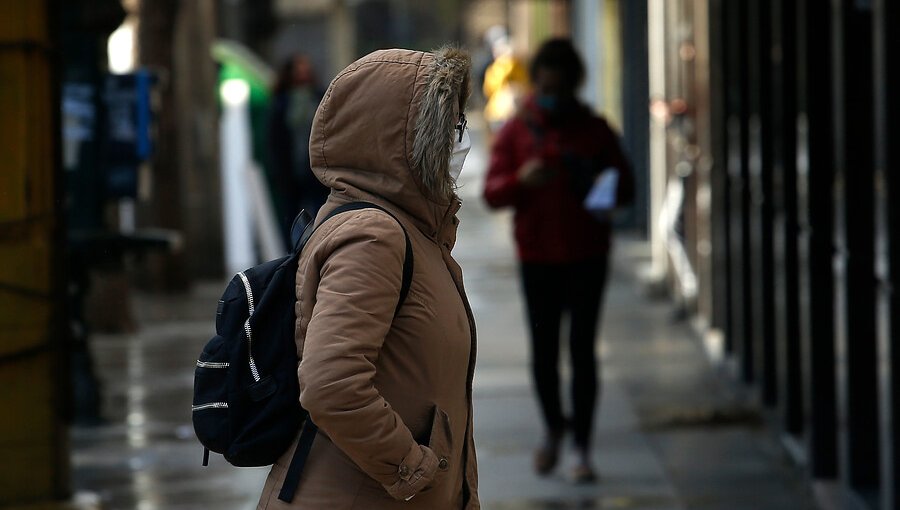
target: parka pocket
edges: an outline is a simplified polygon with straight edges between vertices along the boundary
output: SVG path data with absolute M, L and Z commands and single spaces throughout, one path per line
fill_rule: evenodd
M 432 480 L 423 492 L 427 491 L 440 484 L 447 472 L 451 469 L 453 440 L 450 425 L 450 419 L 448 414 L 435 405 L 433 410 L 432 423 L 427 445 L 434 453 L 438 459 L 438 463 L 437 470 Z

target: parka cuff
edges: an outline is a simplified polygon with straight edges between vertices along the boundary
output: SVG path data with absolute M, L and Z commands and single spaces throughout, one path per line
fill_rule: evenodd
M 397 473 L 397 480 L 392 486 L 384 485 L 386 491 L 394 498 L 398 500 L 409 500 L 429 485 L 434 478 L 439 462 L 437 457 L 431 449 L 422 445 L 414 444 L 399 465 Z

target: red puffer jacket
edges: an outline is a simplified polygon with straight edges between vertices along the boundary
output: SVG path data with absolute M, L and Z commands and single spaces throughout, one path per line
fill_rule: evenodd
M 515 207 L 515 233 L 520 261 L 524 262 L 561 263 L 581 261 L 605 254 L 609 250 L 611 226 L 608 221 L 598 220 L 583 208 L 582 201 L 595 176 L 608 167 L 619 169 L 617 205 L 629 205 L 633 199 L 634 185 L 632 173 L 615 134 L 604 119 L 593 114 L 584 106 L 578 105 L 567 115 L 551 118 L 531 100 L 527 101 L 521 113 L 506 124 L 497 135 L 492 151 L 489 170 L 483 195 L 489 206 L 496 208 L 511 206 Z M 526 188 L 518 182 L 518 171 L 525 162 L 534 157 L 541 158 L 546 166 L 555 170 L 555 177 L 538 188 Z

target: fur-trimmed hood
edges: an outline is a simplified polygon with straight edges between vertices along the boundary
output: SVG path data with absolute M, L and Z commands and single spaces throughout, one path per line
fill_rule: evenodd
M 372 195 L 383 198 L 411 216 L 427 235 L 436 236 L 447 213 L 457 202 L 448 168 L 457 116 L 468 96 L 470 61 L 466 52 L 453 48 L 445 48 L 431 53 L 397 49 L 376 51 L 351 64 L 332 81 L 316 113 L 310 139 L 310 160 L 315 175 L 325 185 L 353 200 L 365 199 Z

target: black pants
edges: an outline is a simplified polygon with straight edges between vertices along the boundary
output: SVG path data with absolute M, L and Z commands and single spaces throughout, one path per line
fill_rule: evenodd
M 571 392 L 572 398 L 572 422 L 575 444 L 580 447 L 589 447 L 599 383 L 595 342 L 602 297 L 606 281 L 607 261 L 606 256 L 582 262 L 561 264 L 522 263 L 521 272 L 530 325 L 532 352 L 532 368 L 536 389 L 546 426 L 550 432 L 561 432 L 566 425 L 561 406 L 559 374 L 560 328 L 563 314 L 567 313 L 570 319 L 569 348 L 572 372 Z

